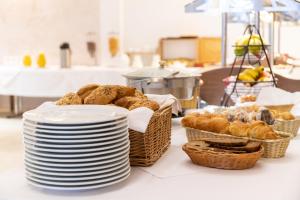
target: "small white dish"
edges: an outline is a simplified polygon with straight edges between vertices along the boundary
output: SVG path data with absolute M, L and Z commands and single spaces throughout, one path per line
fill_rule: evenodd
M 116 179 L 105 182 L 93 184 L 87 185 L 68 186 L 59 186 L 42 183 L 37 182 L 28 178 L 27 179 L 29 183 L 30 184 L 36 187 L 46 189 L 53 190 L 70 191 L 89 190 L 94 189 L 101 188 L 116 184 L 121 182 L 127 179 L 130 175 L 130 173 L 127 174 L 121 177 L 116 178 Z
M 118 125 L 109 127 L 96 129 L 88 130 L 73 130 L 69 131 L 59 130 L 38 130 L 34 128 L 24 126 L 23 129 L 23 130 L 28 132 L 28 131 L 32 132 L 41 133 L 45 133 L 62 134 L 82 134 L 95 133 L 99 133 L 111 131 L 115 131 L 126 127 L 128 128 L 128 125 L 126 121 L 125 123 L 119 124 Z
M 65 143 L 63 144 L 70 143 L 92 143 L 97 142 L 101 143 L 101 141 L 106 141 L 111 140 L 122 137 L 123 136 L 128 135 L 128 130 L 124 130 L 126 131 L 122 132 L 112 135 L 104 137 L 91 138 L 87 139 L 83 138 L 76 139 L 70 138 L 72 139 L 60 139 L 46 138 L 38 136 L 32 136 L 28 134 L 24 131 L 23 134 L 24 134 L 24 138 L 29 139 L 33 141 L 39 142 L 39 141 L 43 142 L 52 143 Z
M 108 155 L 102 156 L 94 156 L 79 158 L 58 158 L 46 157 L 38 155 L 31 154 L 31 153 L 25 150 L 25 156 L 31 159 L 37 160 L 45 162 L 51 162 L 56 163 L 54 162 L 63 163 L 72 163 L 85 162 L 89 162 L 102 160 L 106 160 L 112 158 L 114 158 L 118 156 L 125 155 L 129 153 L 129 147 L 127 147 L 127 148 L 120 151 L 119 152 Z
M 126 135 L 126 136 L 118 138 L 113 140 L 105 141 L 106 142 L 102 141 L 100 144 L 99 142 L 93 143 L 88 143 L 70 144 L 51 144 L 44 142 L 39 142 L 30 140 L 26 138 L 24 138 L 24 141 L 25 145 L 30 144 L 28 145 L 33 145 L 41 147 L 56 148 L 68 149 L 71 148 L 82 148 L 99 146 L 111 144 L 115 144 L 121 142 L 125 140 L 128 140 L 128 135 Z
M 83 168 L 91 166 L 102 165 L 110 163 L 121 160 L 123 159 L 123 160 L 128 158 L 128 155 L 126 154 L 127 155 L 123 154 L 125 155 L 118 156 L 104 160 L 97 160 L 92 162 L 88 162 L 82 163 L 83 162 L 73 163 L 57 163 L 41 161 L 27 157 L 28 156 L 25 156 L 25 160 L 29 161 L 31 163 L 43 166 L 50 167 L 56 167 L 73 168 L 78 168 L 82 167 Z
M 25 151 L 37 156 L 49 157 L 58 158 L 69 158 L 86 157 L 97 156 L 113 154 L 116 152 L 118 152 L 128 148 L 130 144 L 129 145 L 129 141 L 127 144 L 110 150 L 102 151 L 91 152 L 83 153 L 73 153 L 73 151 L 71 155 L 70 153 L 65 154 L 67 153 L 55 152 L 56 153 L 50 152 L 46 152 L 48 153 L 33 150 L 29 148 L 26 148 L 26 145 L 25 147 Z
M 52 148 L 42 147 L 27 143 L 25 144 L 26 148 L 31 149 L 35 151 L 47 152 L 62 153 L 74 153 L 74 154 L 78 153 L 93 152 L 98 151 L 102 151 L 111 150 L 125 145 L 129 143 L 129 139 L 128 139 L 121 142 L 114 144 L 103 145 L 99 144 L 99 146 L 94 147 L 90 148 L 86 148 L 70 149 Z
M 96 179 L 104 179 L 108 177 L 112 177 L 130 170 L 130 166 L 128 162 L 127 165 L 122 168 L 116 169 L 116 170 L 104 173 L 95 174 L 91 175 L 79 176 L 68 177 L 53 175 L 45 175 L 32 172 L 26 169 L 26 172 L 27 176 L 33 177 L 44 180 L 55 181 L 73 181 L 75 182 L 80 181 L 84 181 Z
M 25 165 L 30 167 L 33 168 L 45 171 L 52 172 L 58 172 L 65 173 L 63 172 L 69 173 L 86 172 L 104 170 L 109 169 L 120 165 L 125 162 L 129 162 L 129 160 L 128 156 L 126 157 L 123 156 L 123 159 L 122 156 L 119 160 L 115 160 L 111 162 L 89 166 L 81 167 L 59 167 L 53 166 L 49 167 L 35 163 L 31 163 L 29 160 L 25 160 Z
M 72 125 L 76 124 L 77 125 L 81 125 L 97 123 L 102 123 L 120 119 L 128 115 L 128 110 L 120 107 L 107 105 L 71 105 L 67 106 L 52 106 L 28 111 L 23 114 L 23 118 L 34 122 L 41 123 L 44 125 L 51 124 Z
M 115 125 L 122 123 L 127 122 L 127 118 L 125 117 L 122 118 L 117 120 L 110 121 L 108 122 L 91 125 L 80 125 L 66 126 L 51 124 L 53 125 L 41 125 L 38 123 L 28 120 L 24 119 L 23 122 L 24 126 L 30 127 L 33 128 L 51 130 L 58 130 L 71 131 L 75 129 L 80 129 L 84 130 L 89 129 L 97 129 L 103 127 Z
M 72 176 L 70 177 L 77 176 L 88 176 L 103 173 L 108 173 L 119 169 L 124 168 L 129 165 L 130 165 L 129 160 L 130 159 L 126 159 L 124 163 L 124 161 L 120 164 L 110 167 L 106 167 L 105 169 L 100 169 L 91 171 L 85 170 L 87 171 L 70 171 L 72 172 L 60 171 L 56 170 L 56 171 L 51 168 L 52 171 L 45 170 L 43 167 L 43 169 L 35 168 L 37 167 L 30 164 L 26 163 L 25 162 L 26 170 L 27 170 L 34 173 L 41 174 L 49 176 L 63 176 L 67 177 Z

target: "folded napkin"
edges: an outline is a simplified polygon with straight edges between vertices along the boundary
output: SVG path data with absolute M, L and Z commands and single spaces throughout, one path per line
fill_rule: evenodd
M 178 112 L 182 112 L 181 104 L 180 103 L 178 99 L 174 96 L 170 94 L 165 95 L 147 94 L 145 95 L 151 100 L 155 101 L 160 105 L 160 109 L 162 109 L 171 105 L 172 105 L 172 113 L 176 115 L 178 115 Z
M 296 116 L 300 116 L 300 92 L 296 92 L 292 93 L 278 88 L 272 87 L 266 87 L 268 88 L 263 88 L 260 92 L 257 98 L 256 103 L 259 105 L 281 105 L 292 104 L 294 105 L 291 111 L 292 114 Z

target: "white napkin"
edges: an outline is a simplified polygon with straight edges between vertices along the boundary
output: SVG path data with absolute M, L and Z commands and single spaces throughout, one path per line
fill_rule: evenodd
M 147 129 L 149 123 L 151 119 L 154 112 L 154 111 L 148 108 L 144 107 L 140 107 L 130 111 L 128 115 L 128 124 L 130 129 L 143 133 L 145 133 Z
M 296 116 L 300 116 L 300 92 L 296 92 L 292 93 L 286 91 L 278 88 L 271 87 L 269 88 L 263 88 L 258 95 L 256 103 L 259 105 L 279 105 L 292 104 L 294 105 L 291 111 L 292 114 Z
M 171 105 L 172 105 L 172 113 L 176 115 L 177 115 L 179 114 L 177 113 L 182 111 L 181 105 L 178 99 L 174 96 L 170 94 L 165 95 L 147 94 L 145 95 L 151 100 L 155 101 L 160 105 L 160 109 L 162 109 Z

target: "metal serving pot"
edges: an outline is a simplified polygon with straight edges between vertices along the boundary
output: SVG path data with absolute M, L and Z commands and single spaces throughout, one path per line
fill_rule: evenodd
M 174 95 L 177 99 L 185 100 L 192 99 L 195 93 L 200 86 L 200 74 L 194 75 L 187 74 L 181 73 L 177 71 L 172 71 L 162 68 L 149 68 L 134 72 L 124 75 L 127 79 L 128 86 L 134 87 L 140 90 L 144 93 L 155 94 L 170 94 Z

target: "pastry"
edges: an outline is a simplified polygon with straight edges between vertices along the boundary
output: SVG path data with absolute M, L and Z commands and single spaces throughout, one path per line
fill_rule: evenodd
M 84 100 L 93 90 L 99 87 L 99 85 L 97 84 L 89 84 L 81 88 L 77 91 L 77 93 L 81 98 L 82 99 Z
M 159 108 L 159 104 L 157 102 L 150 100 L 141 100 L 139 101 L 138 101 L 129 107 L 129 110 L 131 110 L 141 107 L 146 107 L 154 111 L 158 110 Z
M 229 124 L 230 124 L 228 120 L 226 118 L 222 117 L 214 117 L 210 119 L 209 119 L 206 125 L 207 125 L 206 130 L 212 132 L 226 134 L 228 133 Z
M 92 91 L 84 100 L 84 104 L 93 104 L 104 105 L 109 104 L 114 100 L 116 99 L 118 91 L 117 92 L 117 88 L 110 86 L 99 86 L 99 87 Z
M 246 96 L 242 96 L 240 99 L 241 103 L 248 102 L 255 102 L 256 100 L 256 96 L 252 95 L 245 95 Z
M 117 90 L 117 95 L 116 99 L 119 99 L 123 97 L 130 96 L 134 96 L 135 94 L 136 89 L 131 87 L 116 85 L 111 85 L 110 87 L 116 88 Z
M 230 124 L 229 129 L 229 133 L 232 135 L 242 137 L 247 137 L 248 135 L 248 134 L 250 127 L 248 123 L 244 123 L 240 121 L 235 121 L 231 123 Z
M 135 92 L 134 96 L 139 98 L 146 99 L 147 99 L 147 95 L 146 97 L 141 91 L 137 90 L 135 90 Z
M 119 99 L 117 99 L 114 103 L 115 105 L 129 109 L 130 105 L 131 106 L 138 101 L 141 101 L 141 99 L 137 97 L 129 96 L 125 96 L 127 97 L 123 97 Z
M 75 93 L 67 93 L 66 95 L 59 99 L 56 103 L 56 105 L 71 105 L 82 104 L 82 100 L 79 95 L 78 95 Z
M 255 121 L 250 125 L 249 136 L 249 137 L 257 139 L 265 140 L 266 139 L 276 139 L 280 137 L 273 131 L 272 127 L 269 126 L 265 123 L 261 121 Z

